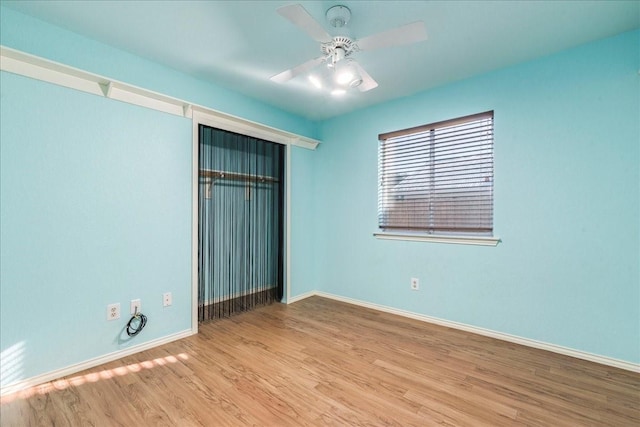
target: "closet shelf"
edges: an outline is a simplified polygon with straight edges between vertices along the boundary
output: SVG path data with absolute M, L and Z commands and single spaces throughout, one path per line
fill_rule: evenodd
M 204 169 L 200 169 L 200 176 L 221 179 L 238 180 L 242 181 L 259 182 L 279 182 L 279 179 L 274 177 L 232 172 Z

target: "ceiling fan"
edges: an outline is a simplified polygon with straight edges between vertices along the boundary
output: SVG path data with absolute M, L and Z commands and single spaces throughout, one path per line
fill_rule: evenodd
M 362 93 L 372 89 L 379 85 L 351 56 L 356 52 L 403 45 L 426 40 L 427 36 L 424 22 L 418 21 L 400 27 L 375 34 L 359 39 L 355 39 L 342 35 L 331 36 L 300 4 L 284 5 L 276 10 L 279 14 L 304 31 L 312 38 L 320 43 L 322 55 L 301 64 L 271 77 L 272 82 L 284 83 L 297 76 L 307 72 L 324 63 L 332 71 L 331 76 L 332 94 L 337 95 L 343 94 L 350 88 L 358 88 Z M 326 17 L 332 27 L 340 30 L 347 25 L 351 17 L 351 12 L 346 6 L 336 5 L 327 10 Z M 322 79 L 314 75 L 309 75 L 309 80 L 320 89 L 323 85 Z

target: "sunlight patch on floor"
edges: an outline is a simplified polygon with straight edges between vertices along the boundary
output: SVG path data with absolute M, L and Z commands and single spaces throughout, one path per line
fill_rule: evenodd
M 64 390 L 70 387 L 76 387 L 88 383 L 94 383 L 103 380 L 107 380 L 115 377 L 122 376 L 132 373 L 137 373 L 143 370 L 176 363 L 182 360 L 188 360 L 189 356 L 185 353 L 181 353 L 176 356 L 172 355 L 113 368 L 71 377 L 63 378 L 25 389 L 2 397 L 0 401 L 2 405 L 20 399 L 27 399 L 36 395 L 44 395 L 51 392 Z M 3 353 L 3 370 L 4 368 L 4 351 Z M 17 354 L 17 350 L 11 353 L 12 354 Z

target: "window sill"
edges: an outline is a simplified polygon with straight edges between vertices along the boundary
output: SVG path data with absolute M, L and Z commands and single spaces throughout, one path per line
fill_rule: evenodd
M 431 235 L 427 234 L 390 232 L 374 232 L 373 234 L 377 239 L 390 240 L 417 241 L 424 242 L 471 245 L 490 246 L 496 246 L 502 240 L 498 237 L 455 236 Z

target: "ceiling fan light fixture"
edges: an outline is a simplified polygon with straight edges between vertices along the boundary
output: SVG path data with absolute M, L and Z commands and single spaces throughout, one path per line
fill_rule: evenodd
M 363 83 L 363 79 L 359 71 L 359 67 L 357 65 L 354 60 L 349 60 L 349 66 L 352 71 L 352 77 L 350 81 L 349 82 L 349 87 L 354 88 L 358 87 L 359 86 Z
M 349 85 L 351 88 L 355 88 L 359 86 L 363 83 L 363 80 L 360 76 L 353 78 L 349 84 Z
M 363 80 L 358 70 L 353 61 L 349 59 L 350 60 L 342 61 L 336 65 L 336 73 L 335 77 L 336 83 L 342 86 L 355 88 L 361 84 Z
M 336 73 L 336 83 L 337 83 L 342 86 L 350 86 L 350 84 L 354 77 L 352 72 L 347 69 L 343 69 L 345 70 L 341 70 Z

